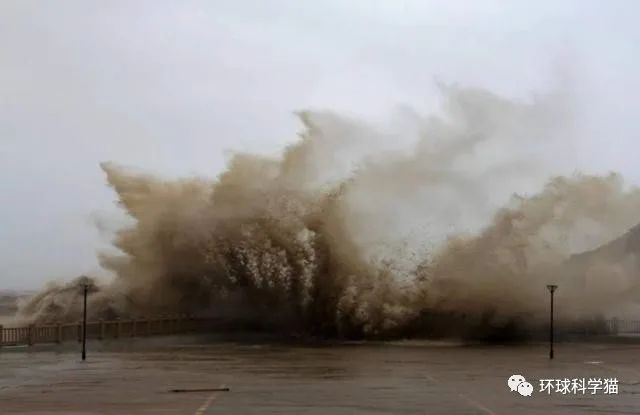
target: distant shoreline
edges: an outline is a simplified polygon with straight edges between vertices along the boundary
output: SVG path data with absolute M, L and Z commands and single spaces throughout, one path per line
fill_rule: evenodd
M 26 295 L 26 293 L 8 290 L 4 291 L 0 291 L 0 320 L 3 318 L 15 316 L 18 308 L 18 300 Z

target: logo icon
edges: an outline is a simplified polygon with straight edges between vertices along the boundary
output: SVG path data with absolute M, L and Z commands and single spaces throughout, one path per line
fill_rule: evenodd
M 516 391 L 523 396 L 531 396 L 533 391 L 533 387 L 531 383 L 527 382 L 523 375 L 515 374 L 510 376 L 507 382 L 507 384 L 511 392 Z

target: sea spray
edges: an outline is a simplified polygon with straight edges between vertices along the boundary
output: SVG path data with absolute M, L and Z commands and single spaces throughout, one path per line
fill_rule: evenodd
M 225 171 L 214 180 L 200 178 L 169 180 L 132 172 L 113 163 L 101 164 L 109 183 L 132 223 L 118 230 L 113 244 L 120 254 L 101 254 L 101 265 L 115 277 L 91 282 L 90 311 L 93 318 L 101 317 L 184 313 L 217 316 L 287 333 L 358 337 L 426 335 L 436 326 L 424 322 L 438 315 L 468 334 L 468 326 L 506 327 L 514 322 L 533 325 L 545 317 L 546 297 L 545 284 L 552 281 L 562 286 L 557 295 L 565 296 L 560 316 L 573 319 L 605 313 L 615 305 L 621 293 L 636 285 L 637 267 L 616 268 L 616 277 L 604 290 L 582 278 L 591 270 L 577 269 L 567 262 L 573 254 L 599 246 L 623 233 L 640 220 L 640 191 L 626 186 L 618 174 L 600 177 L 576 173 L 566 177 L 549 175 L 564 156 L 553 153 L 567 133 L 568 104 L 553 93 L 525 102 L 512 102 L 482 90 L 442 87 L 444 102 L 440 115 L 407 117 L 417 135 L 404 141 L 367 123 L 330 113 L 300 112 L 304 130 L 279 158 L 240 153 L 231 159 Z M 76 320 L 79 312 L 78 287 L 88 281 L 79 279 L 65 285 L 53 284 L 21 305 L 18 318 L 31 321 Z M 609 278 L 607 270 L 614 266 L 605 256 L 596 263 L 602 280 Z

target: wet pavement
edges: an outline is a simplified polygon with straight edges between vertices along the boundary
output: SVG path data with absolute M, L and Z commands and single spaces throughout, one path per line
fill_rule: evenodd
M 549 361 L 546 346 L 479 346 L 411 341 L 405 342 L 326 345 L 313 347 L 262 342 L 213 342 L 195 338 L 180 338 L 113 342 L 109 344 L 90 344 L 89 361 L 81 363 L 76 345 L 0 351 L 0 414 L 83 414 L 173 414 L 196 415 L 232 414 L 490 414 L 640 414 L 640 344 L 561 344 L 556 349 L 556 359 Z M 540 379 L 618 378 L 618 394 L 604 394 L 604 390 L 562 394 L 540 392 Z M 522 374 L 533 386 L 533 394 L 528 398 L 508 389 L 507 380 L 512 374 Z M 230 392 L 171 393 L 170 389 L 215 388 L 223 385 L 229 386 Z

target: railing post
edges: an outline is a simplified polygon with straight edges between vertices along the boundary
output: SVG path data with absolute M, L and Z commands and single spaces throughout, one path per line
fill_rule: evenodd
M 4 330 L 3 325 L 0 324 L 0 349 L 2 348 L 4 341 Z
M 60 344 L 62 341 L 62 326 L 59 322 L 56 327 L 56 343 Z
M 31 346 L 34 344 L 34 325 L 32 324 L 28 326 L 28 345 Z
M 82 341 L 82 323 L 80 322 L 78 323 L 77 324 L 77 339 L 78 343 L 81 343 Z

